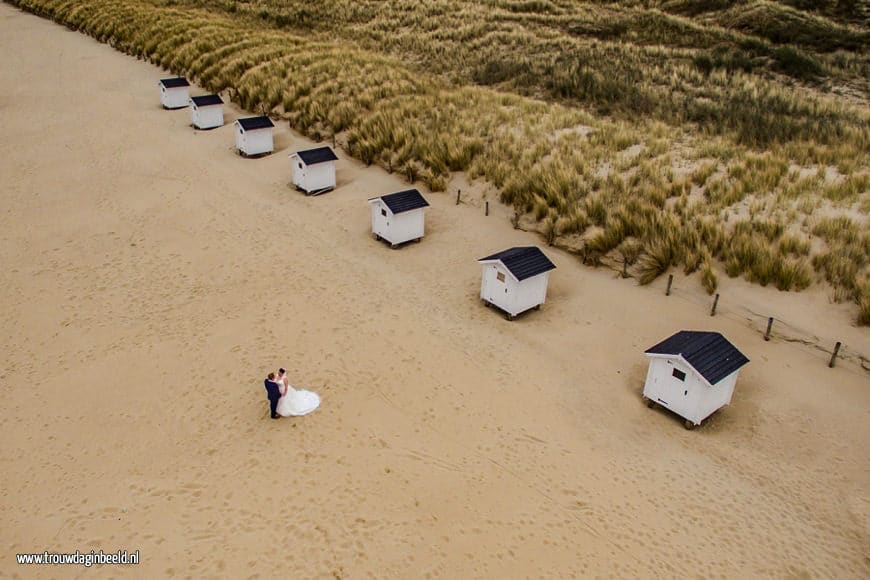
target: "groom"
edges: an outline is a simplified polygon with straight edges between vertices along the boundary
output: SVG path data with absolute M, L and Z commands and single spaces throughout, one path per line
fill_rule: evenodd
M 279 383 L 275 379 L 275 373 L 270 373 L 264 383 L 270 407 L 271 419 L 277 419 L 281 417 L 277 412 L 277 408 L 278 402 L 281 396 Z

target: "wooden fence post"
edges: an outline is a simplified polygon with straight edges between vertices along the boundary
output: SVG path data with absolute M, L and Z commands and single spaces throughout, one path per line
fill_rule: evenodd
M 486 201 L 485 204 L 485 216 L 488 216 L 489 214 L 489 201 Z
M 669 274 L 666 291 L 666 296 L 670 295 L 673 279 L 673 274 Z
M 718 303 L 720 295 L 718 292 L 715 296 L 714 301 L 712 307 L 710 316 L 715 316 Z
M 461 189 L 458 189 L 457 192 L 456 199 L 456 203 L 454 204 L 458 205 L 460 203 Z
M 839 340 L 835 345 L 831 358 L 829 362 L 829 368 L 833 368 L 835 365 L 835 360 L 841 347 L 841 343 Z
M 774 317 L 769 317 L 767 327 L 765 332 L 764 339 L 765 341 L 769 341 L 772 327 L 774 321 Z

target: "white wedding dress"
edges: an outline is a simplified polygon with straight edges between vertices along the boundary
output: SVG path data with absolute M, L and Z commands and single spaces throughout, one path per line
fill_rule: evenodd
M 288 385 L 286 394 L 280 397 L 277 406 L 277 413 L 284 417 L 305 415 L 317 409 L 320 404 L 320 398 L 318 394 L 307 390 L 295 390 L 292 385 Z

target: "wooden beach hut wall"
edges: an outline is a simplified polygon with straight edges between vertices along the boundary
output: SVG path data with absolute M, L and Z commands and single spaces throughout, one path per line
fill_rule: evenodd
M 372 232 L 375 239 L 384 239 L 394 247 L 412 240 L 419 240 L 424 236 L 425 226 L 424 209 L 430 205 L 416 188 L 369 199 L 371 210 Z
M 537 246 L 511 248 L 478 260 L 483 266 L 480 296 L 486 306 L 494 305 L 504 311 L 509 321 L 521 313 L 533 308 L 537 309 L 545 302 L 548 284 L 549 272 L 556 267 Z
M 289 156 L 293 165 L 293 184 L 299 190 L 309 195 L 315 195 L 327 192 L 335 188 L 336 180 L 335 161 L 338 159 L 330 147 L 320 147 L 314 149 L 298 151 Z
M 239 119 L 234 123 L 235 129 L 236 148 L 242 156 L 246 156 L 250 157 L 268 154 L 272 152 L 274 148 L 273 137 L 273 123 L 266 115 Z
M 650 408 L 658 404 L 684 418 L 686 428 L 691 429 L 723 406 L 730 404 L 740 368 L 749 362 L 748 358 L 718 332 L 681 331 L 644 351 L 649 358 L 649 366 L 643 394 Z
M 220 127 L 224 125 L 223 108 L 223 102 L 218 95 L 212 94 L 211 95 L 195 96 L 190 99 L 191 103 L 191 121 L 193 126 L 198 129 L 210 129 Z
M 187 107 L 189 102 L 189 82 L 183 77 L 163 78 L 158 83 L 160 91 L 161 105 L 166 109 L 177 109 Z

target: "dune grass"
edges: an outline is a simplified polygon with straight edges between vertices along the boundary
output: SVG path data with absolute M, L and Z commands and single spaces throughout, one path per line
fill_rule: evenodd
M 672 267 L 697 272 L 708 293 L 719 287 L 714 262 L 722 263 L 726 274 L 784 290 L 800 290 L 821 278 L 865 309 L 870 248 L 866 234 L 870 204 L 870 116 L 866 108 L 827 89 L 836 84 L 867 101 L 868 35 L 858 14 L 828 6 L 810 10 L 788 2 L 597 2 L 481 0 L 435 0 L 431 2 L 358 0 L 237 2 L 230 0 L 15 0 L 18 5 L 191 78 L 209 90 L 226 92 L 244 108 L 285 118 L 294 128 L 318 140 L 338 136 L 353 156 L 438 190 L 446 189 L 453 172 L 463 171 L 497 185 L 503 201 L 534 217 L 546 242 L 558 244 L 561 236 L 581 236 L 583 260 L 596 265 L 608 254 L 628 261 L 640 283 L 648 283 Z

